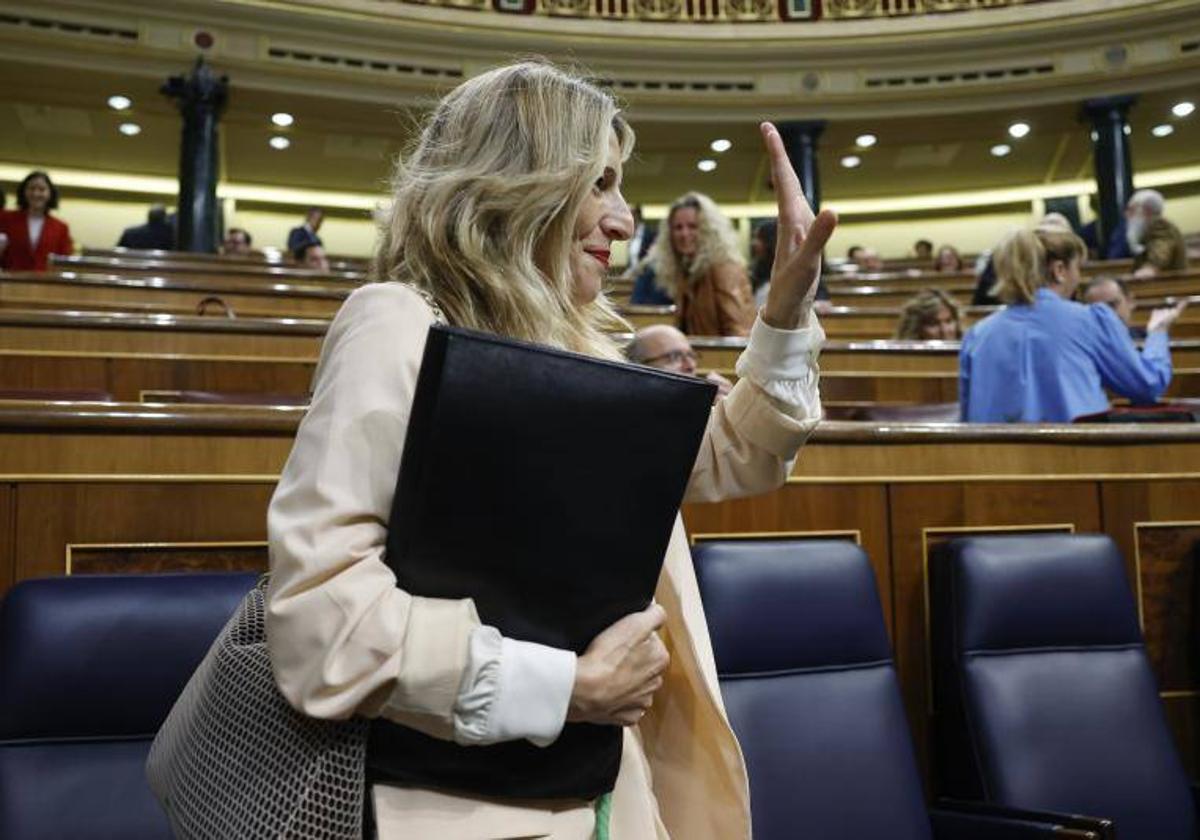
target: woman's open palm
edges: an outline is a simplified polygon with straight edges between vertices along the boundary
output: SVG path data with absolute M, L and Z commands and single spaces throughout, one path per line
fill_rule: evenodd
M 803 308 L 811 304 L 816 292 L 821 271 L 821 254 L 837 224 L 836 214 L 826 209 L 815 216 L 805 197 L 799 180 L 788 158 L 779 132 L 772 123 L 765 122 L 760 125 L 770 162 L 778 208 L 778 231 L 775 257 L 767 303 L 763 310 L 763 318 L 769 325 L 784 329 L 796 329 Z

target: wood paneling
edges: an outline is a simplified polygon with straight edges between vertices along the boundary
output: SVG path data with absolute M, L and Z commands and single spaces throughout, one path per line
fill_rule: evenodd
M 789 535 L 798 532 L 856 532 L 861 535 L 859 543 L 868 554 L 874 567 L 887 622 L 891 628 L 891 569 L 889 564 L 887 494 L 883 485 L 826 485 L 818 486 L 791 484 L 771 494 L 728 502 L 685 505 L 683 511 L 686 526 L 691 535 L 715 535 L 744 533 Z
M 199 478 L 186 482 L 163 482 L 128 480 L 107 480 L 23 482 L 17 486 L 15 562 L 15 579 L 66 574 L 68 544 L 91 545 L 177 543 L 263 542 L 266 538 L 266 508 L 274 488 L 274 479 L 243 483 Z M 75 571 L 97 571 L 103 554 L 97 550 L 84 552 L 86 569 Z M 223 565 L 231 560 L 228 552 L 211 555 Z M 118 560 L 110 551 L 106 561 L 112 567 Z M 143 562 L 155 562 L 153 554 L 142 558 Z M 199 550 L 189 556 L 198 560 Z
M 0 592 L 5 591 L 15 580 L 15 564 L 14 553 L 16 538 L 16 492 L 15 485 L 6 482 L 0 484 Z
M 229 543 L 165 543 L 67 544 L 68 574 L 122 574 L 131 573 L 150 574 L 174 572 L 201 572 L 266 571 L 268 566 L 268 553 L 266 544 L 261 542 Z

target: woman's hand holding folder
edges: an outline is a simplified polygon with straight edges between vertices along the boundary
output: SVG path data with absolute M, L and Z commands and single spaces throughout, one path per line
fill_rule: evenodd
M 662 685 L 662 676 L 669 663 L 669 655 L 657 632 L 665 620 L 665 611 L 657 604 L 652 604 L 646 610 L 628 615 L 610 626 L 593 640 L 583 655 L 578 658 L 575 682 L 568 710 L 567 721 L 627 726 L 636 724 L 652 704 L 653 695 Z

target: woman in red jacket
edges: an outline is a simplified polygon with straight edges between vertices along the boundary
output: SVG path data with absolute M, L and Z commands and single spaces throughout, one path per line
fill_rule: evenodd
M 0 259 L 0 267 L 7 271 L 46 271 L 49 254 L 70 255 L 74 249 L 67 224 L 49 214 L 58 206 L 58 192 L 47 173 L 34 170 L 22 181 L 18 190 L 18 211 L 0 211 L 0 233 L 8 239 Z

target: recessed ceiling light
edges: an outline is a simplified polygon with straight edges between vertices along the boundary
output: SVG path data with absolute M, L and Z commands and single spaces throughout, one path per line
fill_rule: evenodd
M 877 142 L 877 136 L 867 133 L 857 137 L 855 142 L 858 147 L 863 149 L 873 147 Z
M 1129 124 L 1125 124 L 1123 128 L 1124 134 L 1127 136 L 1131 135 L 1132 129 Z
M 699 160 L 697 164 L 698 169 L 703 172 L 710 172 L 716 169 L 717 165 L 716 161 L 709 159 Z
M 130 122 L 126 122 L 119 125 L 118 129 L 122 135 L 131 137 L 140 134 L 142 130 L 141 126 L 138 124 Z
M 1090 138 L 1093 143 L 1097 142 L 1099 139 L 1099 135 L 1097 131 L 1093 130 L 1090 134 Z
M 291 114 L 284 112 L 276 112 L 271 117 L 271 121 L 274 125 L 282 128 L 291 126 L 294 122 L 294 118 Z
M 1008 144 L 998 144 L 991 147 L 990 152 L 993 156 L 1000 157 L 1004 157 L 1011 153 L 1012 149 Z
M 271 137 L 269 140 L 269 144 L 273 149 L 280 150 L 285 150 L 289 148 L 291 144 L 291 142 L 289 138 L 277 135 Z
M 120 111 L 125 110 L 131 107 L 132 101 L 129 97 L 122 95 L 113 95 L 108 98 L 107 103 L 111 109 Z
M 1031 129 L 1028 123 L 1022 122 L 1015 122 L 1008 127 L 1008 132 L 1012 138 L 1019 139 L 1023 138 L 1030 133 Z
M 1173 125 L 1167 124 L 1161 124 L 1153 127 L 1151 130 L 1152 135 L 1159 138 L 1166 137 L 1174 133 L 1175 130 Z
M 710 144 L 710 148 L 717 153 L 723 153 L 729 150 L 732 146 L 732 142 L 727 139 L 716 139 Z
M 1191 115 L 1195 110 L 1195 106 L 1193 102 L 1187 101 L 1182 101 L 1173 106 L 1172 113 L 1177 117 L 1183 118 Z
M 841 158 L 840 164 L 845 168 L 856 168 L 862 163 L 861 158 L 855 155 L 849 155 Z

